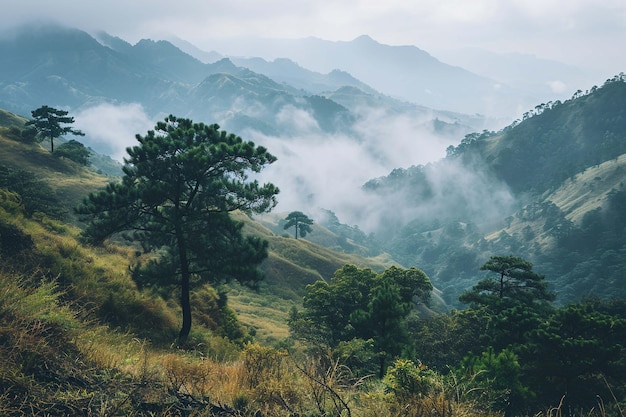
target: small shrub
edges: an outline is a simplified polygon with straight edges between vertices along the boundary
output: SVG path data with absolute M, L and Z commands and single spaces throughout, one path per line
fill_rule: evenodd
M 34 247 L 34 243 L 30 235 L 24 233 L 21 229 L 14 225 L 6 223 L 0 221 L 0 255 L 9 257 L 14 256 L 23 251 L 32 250 Z
M 424 396 L 435 390 L 439 385 L 437 374 L 420 363 L 416 364 L 412 361 L 407 359 L 398 359 L 388 371 L 383 380 L 385 388 L 385 392 L 394 394 L 399 400 L 404 401 L 416 397 Z
M 271 347 L 264 346 L 254 343 L 246 343 L 244 350 L 244 365 L 246 372 L 246 381 L 249 388 L 255 388 L 264 381 L 271 379 L 281 379 L 283 368 L 283 359 L 286 354 Z
M 81 165 L 86 166 L 89 164 L 89 159 L 91 152 L 81 143 L 77 141 L 72 139 L 65 143 L 60 145 L 54 153 L 55 156 L 59 157 L 63 157 L 73 161 Z

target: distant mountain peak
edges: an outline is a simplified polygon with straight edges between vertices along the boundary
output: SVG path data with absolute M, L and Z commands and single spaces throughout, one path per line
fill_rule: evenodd
M 352 41 L 354 43 L 370 43 L 379 44 L 379 42 L 378 42 L 371 37 L 371 36 L 365 34 L 359 36 Z
M 111 35 L 104 31 L 98 31 L 93 34 L 93 36 L 99 43 L 116 51 L 121 52 L 127 52 L 132 49 L 132 45 L 128 42 L 118 37 Z
M 231 73 L 239 69 L 229 58 L 223 58 L 212 64 L 211 65 L 212 69 L 216 72 L 220 72 Z

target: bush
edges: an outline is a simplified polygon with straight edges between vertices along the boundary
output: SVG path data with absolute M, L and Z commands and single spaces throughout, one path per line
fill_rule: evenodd
M 81 165 L 86 166 L 89 164 L 89 159 L 91 152 L 81 143 L 73 139 L 59 146 L 58 146 L 54 154 L 58 157 L 64 157 L 73 161 Z
M 24 233 L 17 226 L 0 221 L 0 256 L 5 257 L 12 257 L 23 251 L 31 250 L 35 247 L 31 236 Z
M 67 212 L 66 211 L 50 186 L 44 181 L 39 178 L 33 173 L 28 171 L 11 169 L 6 167 L 0 166 L 0 187 L 17 194 L 21 197 L 20 202 L 26 215 L 30 217 L 36 212 L 41 212 L 54 219 L 62 219 Z
M 411 398 L 424 396 L 432 392 L 441 385 L 437 374 L 429 369 L 424 365 L 420 363 L 416 364 L 412 361 L 407 359 L 399 359 L 388 369 L 387 373 L 383 379 L 383 383 L 385 387 L 385 392 L 394 394 L 400 401 L 410 400 Z

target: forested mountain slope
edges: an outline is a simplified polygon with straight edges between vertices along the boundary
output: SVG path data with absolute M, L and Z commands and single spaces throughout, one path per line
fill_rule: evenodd
M 573 98 L 562 103 L 558 102 L 538 105 L 534 110 L 525 114 L 523 120 L 511 126 L 501 133 L 485 139 L 472 141 L 472 145 L 462 149 L 464 158 L 480 155 L 490 166 L 498 178 L 506 182 L 517 195 L 523 192 L 540 193 L 550 188 L 558 186 L 565 180 L 590 167 L 617 157 L 626 152 L 626 142 L 623 135 L 626 130 L 626 83 L 619 77 L 612 81 L 608 81 L 602 88 L 593 87 L 585 93 L 579 91 Z
M 499 132 L 485 132 L 467 135 L 458 146 L 448 148 L 448 158 L 432 164 L 396 170 L 388 176 L 370 181 L 364 187 L 371 192 L 399 202 L 393 206 L 406 217 L 404 222 L 391 224 L 384 247 L 402 263 L 420 265 L 443 291 L 447 302 L 455 304 L 457 295 L 479 278 L 478 267 L 492 254 L 516 254 L 534 262 L 537 271 L 542 272 L 558 294 L 557 302 L 570 302 L 587 296 L 626 297 L 626 287 L 623 282 L 626 254 L 624 222 L 625 211 L 620 208 L 625 194 L 626 172 L 623 159 L 626 152 L 626 84 L 623 74 L 609 80 L 601 87 L 594 87 L 584 93 L 580 91 L 567 101 L 539 105 L 518 121 Z

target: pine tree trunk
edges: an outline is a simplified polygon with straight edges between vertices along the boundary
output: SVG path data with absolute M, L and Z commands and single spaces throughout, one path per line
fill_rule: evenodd
M 179 234 L 178 242 L 181 276 L 181 296 L 180 300 L 182 311 L 182 320 L 183 318 L 181 329 L 179 333 L 178 342 L 183 345 L 187 340 L 192 326 L 192 319 L 190 301 L 190 278 L 189 263 L 187 258 L 186 243 L 182 231 L 176 233 Z
M 181 265 L 181 297 L 180 301 L 182 310 L 183 319 L 181 329 L 179 333 L 178 342 L 183 345 L 187 340 L 191 329 L 192 319 L 190 301 L 190 279 L 188 267 Z

